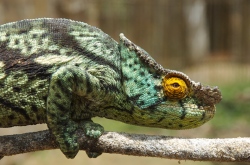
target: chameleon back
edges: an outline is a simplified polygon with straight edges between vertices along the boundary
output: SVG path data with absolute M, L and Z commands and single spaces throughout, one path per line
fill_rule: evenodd
M 46 100 L 48 95 L 49 81 L 52 74 L 60 67 L 64 65 L 79 65 L 84 69 L 98 76 L 108 72 L 111 76 L 107 76 L 115 87 L 119 85 L 120 77 L 120 57 L 118 53 L 118 47 L 116 42 L 100 30 L 85 23 L 62 19 L 37 19 L 35 20 L 25 20 L 7 24 L 0 26 L 0 127 L 7 127 L 21 125 L 26 125 L 42 123 L 46 123 Z

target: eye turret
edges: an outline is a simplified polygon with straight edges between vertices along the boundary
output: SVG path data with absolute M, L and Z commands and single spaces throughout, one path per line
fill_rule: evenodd
M 182 79 L 178 77 L 171 77 L 165 76 L 162 82 L 164 94 L 167 98 L 174 100 L 179 100 L 184 98 L 188 95 L 189 91 L 188 87 L 185 81 Z

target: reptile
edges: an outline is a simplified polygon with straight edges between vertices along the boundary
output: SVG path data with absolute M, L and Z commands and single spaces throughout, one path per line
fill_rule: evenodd
M 170 129 L 188 129 L 200 126 L 212 118 L 216 110 L 215 105 L 221 101 L 222 97 L 218 87 L 203 86 L 201 83 L 192 81 L 187 75 L 181 72 L 164 68 L 159 64 L 144 50 L 129 40 L 121 33 L 119 43 L 97 28 L 81 22 L 60 18 L 37 18 L 8 23 L 0 26 L 0 128 L 46 123 L 64 155 L 68 158 L 74 158 L 79 150 L 76 133 L 76 129 L 82 129 L 87 137 L 91 139 L 97 139 L 104 133 L 104 128 L 99 124 L 92 122 L 91 118 L 97 116 L 115 120 L 130 124 L 151 127 Z M 89 157 L 96 157 L 100 154 L 93 151 L 86 151 Z

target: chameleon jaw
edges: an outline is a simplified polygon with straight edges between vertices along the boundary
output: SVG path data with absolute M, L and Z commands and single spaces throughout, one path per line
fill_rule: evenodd
M 183 103 L 177 102 L 167 101 L 162 103 L 162 104 L 142 110 L 143 109 L 136 109 L 133 114 L 133 118 L 135 123 L 130 123 L 133 124 L 145 126 L 161 128 L 178 130 L 195 128 L 200 126 L 207 122 L 208 121 L 213 118 L 216 109 L 214 105 L 213 106 L 201 107 L 203 106 L 198 106 L 194 103 L 190 102 L 191 98 L 187 98 L 183 100 Z
M 222 98 L 221 93 L 217 87 L 202 86 L 200 83 L 196 83 L 187 79 L 189 90 L 189 94 L 185 98 L 177 99 L 167 99 L 160 104 L 143 109 L 138 109 L 134 111 L 133 115 L 134 119 L 137 125 L 142 125 L 151 127 L 155 127 L 171 129 L 188 129 L 198 127 L 202 125 L 208 121 L 213 118 L 216 110 L 215 104 L 221 101 Z M 183 78 L 175 71 L 174 77 L 179 76 L 177 77 Z

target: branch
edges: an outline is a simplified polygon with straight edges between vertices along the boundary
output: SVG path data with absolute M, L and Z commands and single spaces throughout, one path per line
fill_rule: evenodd
M 203 139 L 189 139 L 163 136 L 141 135 L 110 132 L 105 132 L 98 140 L 92 141 L 84 136 L 83 132 L 80 129 L 77 133 L 79 138 L 80 150 L 89 150 L 99 152 L 123 154 L 127 155 L 142 156 L 166 158 L 184 160 L 207 161 L 241 162 L 250 162 L 250 138 Z M 42 150 L 58 149 L 57 143 L 48 130 L 38 132 L 15 135 L 1 136 L 0 139 L 0 155 L 4 156 L 8 156 L 17 154 L 37 151 Z

